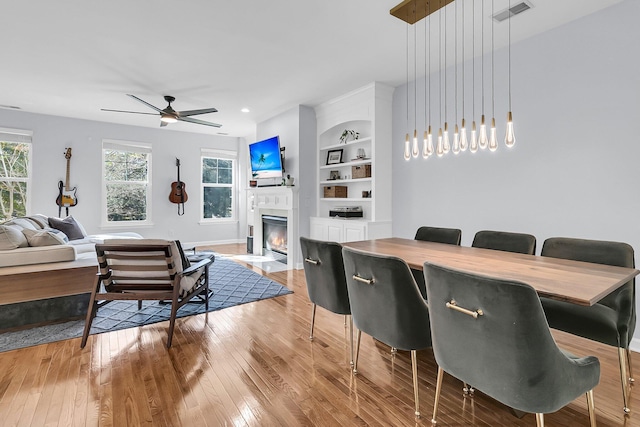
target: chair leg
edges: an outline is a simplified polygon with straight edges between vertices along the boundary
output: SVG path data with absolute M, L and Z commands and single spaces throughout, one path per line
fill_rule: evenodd
M 623 396 L 623 403 L 624 405 L 623 410 L 627 415 L 631 412 L 628 405 L 629 391 L 629 382 L 628 380 L 629 376 L 627 373 L 627 353 L 624 348 L 618 347 L 618 354 L 619 360 L 621 381 Z
M 168 333 L 167 348 L 171 348 L 173 334 L 174 330 L 178 306 L 178 294 L 179 290 L 177 286 L 174 290 L 174 294 L 173 296 L 171 309 L 169 330 Z
M 391 347 L 391 354 L 393 355 L 397 354 L 397 348 L 393 347 Z
M 350 343 L 350 366 L 353 367 L 354 365 L 354 356 L 353 335 L 353 320 L 351 315 L 349 315 L 349 323 Z
M 470 386 L 465 382 L 463 382 L 463 393 L 465 396 L 469 395 L 467 396 L 473 397 L 475 389 L 471 386 Z
M 540 413 L 536 413 L 536 423 L 537 427 L 544 427 L 544 414 Z
M 628 347 L 624 350 L 626 350 L 627 361 L 628 367 L 628 371 L 629 381 L 632 385 L 633 384 L 635 380 L 634 381 L 632 366 L 631 352 L 629 348 Z
M 314 337 L 313 336 L 314 325 L 316 309 L 316 304 L 314 303 L 313 302 L 312 307 L 311 321 L 310 328 L 310 333 L 309 340 L 312 341 L 313 341 Z
M 93 319 L 97 311 L 96 297 L 101 281 L 98 277 L 96 285 L 92 291 L 89 303 L 87 310 L 87 314 L 84 327 L 83 336 L 81 342 L 81 348 L 85 348 L 86 344 L 90 330 Z
M 416 350 L 411 350 L 412 370 L 413 382 L 414 394 L 415 412 L 415 416 L 417 420 L 421 417 L 419 407 L 419 400 L 418 383 L 417 360 Z
M 142 307 L 142 300 L 138 300 L 138 309 L 139 311 Z
M 589 390 L 586 394 L 588 410 L 589 414 L 590 422 L 590 426 L 592 427 L 596 427 L 595 405 L 594 403 L 593 390 Z
M 359 354 L 360 343 L 361 337 L 361 330 L 357 329 L 356 330 L 356 341 L 355 354 L 353 368 L 353 373 L 357 375 L 357 365 Z
M 439 403 L 439 399 L 440 397 L 443 379 L 443 375 L 444 371 L 441 367 L 438 367 L 437 377 L 437 381 L 436 385 L 434 405 L 432 420 L 431 421 L 434 426 L 437 423 L 436 420 Z

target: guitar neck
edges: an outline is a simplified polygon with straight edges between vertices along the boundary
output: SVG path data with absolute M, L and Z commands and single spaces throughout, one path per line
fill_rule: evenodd
M 70 191 L 70 183 L 69 185 L 70 177 L 70 159 L 67 159 L 66 170 L 65 191 Z

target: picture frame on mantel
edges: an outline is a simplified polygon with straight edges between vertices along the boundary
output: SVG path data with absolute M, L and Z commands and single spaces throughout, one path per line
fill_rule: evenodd
M 337 149 L 335 150 L 329 150 L 327 154 L 327 159 L 326 163 L 327 165 L 336 164 L 342 163 L 343 149 Z

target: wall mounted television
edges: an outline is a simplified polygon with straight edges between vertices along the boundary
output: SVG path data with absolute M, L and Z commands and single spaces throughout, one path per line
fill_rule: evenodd
M 272 179 L 281 180 L 283 176 L 283 167 L 280 147 L 279 136 L 275 136 L 270 138 L 250 144 L 249 149 L 252 178 L 253 180 L 270 178 Z

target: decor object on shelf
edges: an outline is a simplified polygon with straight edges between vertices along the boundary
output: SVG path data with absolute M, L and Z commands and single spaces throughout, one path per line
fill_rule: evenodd
M 324 189 L 324 198 L 347 198 L 348 196 L 348 187 L 344 186 L 325 186 Z
M 351 138 L 355 140 L 359 139 L 359 132 L 357 132 L 353 130 L 344 130 L 340 138 L 339 143 L 347 143 L 349 138 Z
M 366 165 L 362 165 L 352 166 L 352 178 L 355 179 L 366 178 L 371 177 L 371 166 L 372 165 L 368 164 Z
M 366 158 L 366 154 L 364 148 L 358 148 L 356 158 L 359 159 L 364 159 Z
M 339 180 L 340 178 L 340 172 L 337 170 L 334 170 L 330 171 L 329 179 L 327 180 Z
M 290 187 L 294 185 L 294 182 L 295 178 L 294 178 L 289 175 L 287 175 L 286 179 L 283 180 L 285 186 L 286 186 Z
M 328 151 L 327 155 L 327 159 L 326 163 L 327 165 L 336 164 L 342 163 L 343 149 L 339 149 L 335 150 L 332 150 Z

